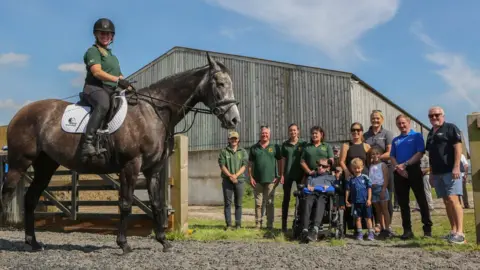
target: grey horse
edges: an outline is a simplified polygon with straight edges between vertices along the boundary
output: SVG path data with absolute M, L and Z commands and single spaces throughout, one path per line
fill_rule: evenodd
M 121 186 L 119 194 L 120 223 L 116 241 L 124 254 L 132 251 L 126 237 L 127 223 L 126 219 L 131 212 L 135 184 L 140 171 L 145 176 L 153 214 L 155 238 L 162 244 L 164 252 L 172 250 L 172 245 L 166 238 L 163 225 L 167 217 L 163 197 L 164 187 L 154 175 L 162 173 L 164 161 L 172 154 L 174 127 L 191 111 L 215 114 L 225 129 L 235 128 L 241 120 L 234 94 L 230 72 L 223 64 L 215 62 L 207 53 L 208 65 L 169 76 L 127 95 L 130 103 L 126 117 L 121 127 L 109 137 L 109 151 L 115 154 L 115 158 L 95 159 L 88 161 L 80 161 L 79 150 L 82 134 L 65 133 L 61 128 L 60 122 L 64 111 L 69 102 L 55 99 L 41 100 L 28 104 L 18 111 L 9 124 L 7 131 L 9 171 L 1 193 L 0 201 L 3 205 L 11 199 L 18 183 L 28 167 L 32 165 L 34 169 L 34 178 L 25 196 L 25 243 L 31 246 L 34 251 L 43 250 L 43 246 L 37 242 L 34 225 L 34 211 L 42 193 L 48 186 L 52 176 L 60 165 L 80 173 L 98 174 L 119 173 Z M 193 107 L 201 102 L 208 107 L 207 111 Z

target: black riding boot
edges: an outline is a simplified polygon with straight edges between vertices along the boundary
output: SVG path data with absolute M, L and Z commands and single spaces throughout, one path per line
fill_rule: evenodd
M 101 112 L 97 110 L 93 110 L 93 111 L 90 117 L 89 122 L 86 129 L 85 138 L 82 148 L 81 155 L 85 157 L 86 156 L 91 156 L 96 154 L 97 152 L 96 148 L 93 144 L 93 140 L 96 133 L 98 129 L 99 129 L 104 117 Z M 98 152 L 101 152 L 105 151 L 106 149 L 101 148 L 103 149 L 98 149 Z

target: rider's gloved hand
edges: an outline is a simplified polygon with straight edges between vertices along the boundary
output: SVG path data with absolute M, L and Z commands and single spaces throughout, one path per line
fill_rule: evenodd
M 118 82 L 118 87 L 120 87 L 122 89 L 126 89 L 131 86 L 131 83 L 127 80 L 123 79 L 119 79 Z

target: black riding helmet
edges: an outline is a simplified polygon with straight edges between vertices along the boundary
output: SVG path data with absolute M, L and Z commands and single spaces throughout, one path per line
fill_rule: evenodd
M 98 31 L 108 32 L 112 32 L 113 36 L 115 33 L 115 27 L 113 23 L 110 19 L 105 18 L 101 18 L 96 21 L 93 28 L 93 32 Z

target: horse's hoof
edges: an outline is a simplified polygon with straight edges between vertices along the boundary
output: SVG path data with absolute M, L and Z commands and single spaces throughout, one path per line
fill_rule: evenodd
M 30 243 L 26 242 L 27 245 L 31 247 L 31 251 L 34 252 L 42 251 L 44 250 L 44 246 L 43 246 L 37 242 Z
M 123 254 L 121 255 L 126 255 L 132 252 L 134 250 L 129 246 L 131 245 L 126 244 L 123 248 L 122 246 Z
M 163 246 L 163 252 L 168 253 L 173 252 L 173 248 L 172 244 L 171 244 L 167 242 L 167 244 L 166 242 Z

